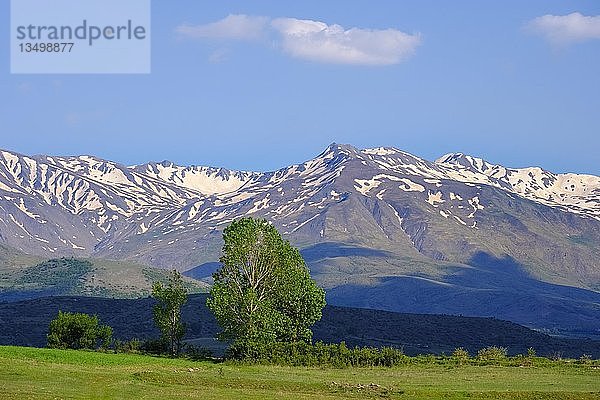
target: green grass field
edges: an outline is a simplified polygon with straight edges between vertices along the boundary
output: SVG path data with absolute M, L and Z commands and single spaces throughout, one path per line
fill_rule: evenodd
M 0 399 L 177 399 L 188 398 L 211 399 L 312 399 L 343 398 L 456 399 L 600 399 L 600 370 L 597 366 L 561 363 L 538 367 L 459 366 L 419 363 L 391 368 L 351 368 L 345 369 L 239 365 L 202 362 L 134 355 L 12 347 L 0 347 Z

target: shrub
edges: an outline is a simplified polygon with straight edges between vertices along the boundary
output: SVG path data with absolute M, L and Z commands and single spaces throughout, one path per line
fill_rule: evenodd
M 507 348 L 494 346 L 490 346 L 479 350 L 477 356 L 478 360 L 489 361 L 497 361 L 506 359 L 507 355 Z
M 454 351 L 453 350 L 452 357 L 460 363 L 458 364 L 462 364 L 470 358 L 470 353 L 469 355 L 468 351 L 461 347 L 457 347 Z
M 115 352 L 120 353 L 139 353 L 142 346 L 142 342 L 138 339 L 134 339 L 136 338 L 126 341 L 114 340 L 114 348 Z
M 583 354 L 579 359 L 579 363 L 582 364 L 590 364 L 592 360 L 592 359 L 591 355 L 587 354 Z
M 146 340 L 141 344 L 140 349 L 145 352 L 158 355 L 168 353 L 169 349 L 169 345 L 168 341 L 164 340 L 164 337 L 159 339 L 150 339 Z
M 436 364 L 437 360 L 437 357 L 433 354 L 430 353 L 423 355 L 423 361 L 429 364 Z
M 380 365 L 388 367 L 392 367 L 392 366 L 401 364 L 405 357 L 402 350 L 397 348 L 389 347 L 382 347 L 379 352 L 380 360 Z
M 561 361 L 563 357 L 562 356 L 562 352 L 558 351 L 553 351 L 548 357 L 550 360 L 555 361 Z
M 199 347 L 192 345 L 186 345 L 185 350 L 185 354 L 190 360 L 196 361 L 211 360 L 213 357 L 212 350 L 203 347 Z
M 110 345 L 112 336 L 112 327 L 105 325 L 100 325 L 97 315 L 92 316 L 84 313 L 72 313 L 59 311 L 57 317 L 50 323 L 47 337 L 48 343 L 48 347 L 52 348 L 69 349 L 96 349 L 100 347 L 106 349 Z

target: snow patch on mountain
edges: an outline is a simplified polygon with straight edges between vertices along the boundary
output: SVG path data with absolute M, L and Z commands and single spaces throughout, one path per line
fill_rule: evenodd
M 569 173 L 565 174 L 555 174 L 537 167 L 514 169 L 492 164 L 482 159 L 459 153 L 452 153 L 443 156 L 434 162 L 443 167 L 449 178 L 464 182 L 488 184 L 537 202 L 600 220 L 600 177 L 591 175 Z
M 404 185 L 400 185 L 399 188 L 404 191 L 410 192 L 411 191 L 423 192 L 425 191 L 425 187 L 419 184 L 414 182 L 407 178 L 401 178 L 399 181 L 405 184 Z
M 185 167 L 176 165 L 171 162 L 165 161 L 161 163 L 151 163 L 139 166 L 134 166 L 129 168 L 151 177 L 188 189 L 194 190 L 206 195 L 224 194 L 237 191 L 248 182 L 259 178 L 263 175 L 260 173 L 240 171 L 232 171 L 221 168 L 217 168 L 198 166 Z
M 434 207 L 436 207 L 440 204 L 445 202 L 442 197 L 443 197 L 443 193 L 439 191 L 434 192 L 430 191 L 428 193 L 427 203 L 428 203 Z

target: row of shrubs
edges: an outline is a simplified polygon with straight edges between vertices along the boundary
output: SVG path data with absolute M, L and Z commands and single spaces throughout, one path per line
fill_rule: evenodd
M 508 349 L 504 347 L 490 346 L 480 349 L 477 353 L 477 359 L 483 361 L 497 361 L 506 359 L 508 355 Z M 452 357 L 460 361 L 463 360 L 468 360 L 470 357 L 470 353 L 463 348 L 458 348 L 453 351 Z M 532 356 L 535 356 L 535 351 L 531 348 Z
M 390 367 L 401 364 L 407 358 L 401 349 L 386 347 L 379 348 L 363 347 L 348 348 L 344 342 L 337 344 L 326 344 L 322 342 L 311 344 L 304 342 L 235 342 L 226 352 L 225 359 L 248 363 L 271 364 L 298 366 L 319 366 L 350 367 L 368 367 L 381 366 Z
M 537 357 L 534 349 L 530 348 L 526 354 L 508 358 L 507 348 L 503 347 L 491 346 L 481 349 L 473 356 L 463 348 L 456 348 L 451 356 L 439 356 L 429 355 L 413 357 L 404 356 L 402 349 L 390 347 L 377 348 L 371 347 L 361 347 L 348 348 L 344 342 L 337 344 L 294 342 L 264 342 L 238 341 L 229 348 L 225 356 L 226 360 L 237 362 L 305 366 L 364 367 L 391 367 L 396 365 L 409 363 L 468 364 L 490 364 L 512 366 L 529 366 L 561 360 L 561 354 L 556 354 L 546 358 Z M 144 341 L 133 339 L 128 341 L 112 340 L 110 327 L 99 325 L 97 317 L 83 314 L 59 313 L 58 318 L 51 323 L 48 338 L 48 347 L 63 348 L 79 348 L 98 349 L 120 353 L 141 353 L 159 355 L 169 354 L 169 344 L 164 338 Z M 182 348 L 181 357 L 193 360 L 215 360 L 209 349 L 186 344 Z M 584 354 L 576 361 L 580 364 L 592 364 L 591 356 Z
M 292 366 L 328 366 L 337 368 L 356 367 L 391 367 L 404 364 L 475 365 L 530 366 L 540 366 L 558 362 L 600 366 L 598 361 L 593 360 L 591 356 L 584 354 L 578 360 L 564 359 L 558 354 L 548 357 L 538 357 L 534 349 L 530 348 L 526 354 L 509 357 L 506 347 L 490 346 L 481 349 L 472 355 L 463 348 L 456 348 L 451 355 L 438 356 L 431 354 L 412 357 L 404 355 L 402 349 L 389 347 L 378 348 L 370 347 L 358 347 L 350 348 L 343 342 L 335 344 L 296 342 L 289 343 L 279 342 L 270 343 L 258 342 L 238 342 L 229 347 L 225 355 L 225 361 L 249 364 L 268 364 Z M 121 353 L 168 355 L 168 343 L 160 339 L 139 340 L 133 339 L 128 341 L 114 340 L 109 348 L 102 348 L 99 350 Z M 209 349 L 187 344 L 183 346 L 179 357 L 196 361 L 217 360 Z
M 451 358 L 460 364 L 470 361 L 475 361 L 487 363 L 493 363 L 507 360 L 507 348 L 492 346 L 479 350 L 475 358 L 471 358 L 469 353 L 462 348 L 457 348 L 450 357 L 438 357 L 431 355 L 419 358 L 414 358 L 404 355 L 402 349 L 390 347 L 377 348 L 373 347 L 358 347 L 350 348 L 343 342 L 336 344 L 326 344 L 322 342 L 311 344 L 304 342 L 238 342 L 230 346 L 224 359 L 249 363 L 274 364 L 300 366 L 322 366 L 326 365 L 337 367 L 371 367 L 378 366 L 391 367 L 396 365 L 424 361 L 434 362 L 439 360 L 446 361 Z
M 568 360 L 563 360 L 562 354 L 559 352 L 555 352 L 545 357 L 538 357 L 534 348 L 530 348 L 527 350 L 527 354 L 522 355 L 520 354 L 513 357 L 508 357 L 508 350 L 504 347 L 490 346 L 479 350 L 475 357 L 471 358 L 470 354 L 463 348 L 458 348 L 454 350 L 451 358 L 457 360 L 460 364 L 469 361 L 477 361 L 480 363 L 491 363 L 505 361 L 509 361 L 513 364 L 525 365 L 532 365 L 534 360 L 537 362 L 550 361 L 570 361 Z M 593 359 L 590 354 L 584 354 L 576 361 L 580 364 L 588 364 L 592 363 Z
M 534 349 L 530 348 L 526 354 L 509 357 L 507 348 L 495 346 L 486 347 L 481 349 L 473 356 L 463 348 L 458 348 L 449 356 L 441 356 L 429 355 L 413 357 L 406 356 L 401 349 L 390 347 L 377 348 L 369 347 L 348 348 L 344 342 L 337 344 L 327 344 L 320 342 L 313 344 L 302 342 L 285 343 L 279 342 L 270 343 L 258 342 L 237 342 L 228 349 L 225 356 L 225 360 L 253 364 L 271 364 L 295 366 L 331 366 L 339 368 L 350 367 L 392 367 L 396 365 L 422 363 L 449 365 L 492 365 L 515 366 L 530 366 L 562 361 L 588 365 L 594 363 L 590 356 L 585 354 L 578 360 L 563 360 L 559 357 L 553 358 L 537 357 Z

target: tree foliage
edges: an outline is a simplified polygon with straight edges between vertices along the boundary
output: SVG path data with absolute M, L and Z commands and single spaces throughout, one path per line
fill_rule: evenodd
M 181 319 L 181 308 L 187 301 L 187 292 L 181 274 L 174 270 L 170 274 L 166 286 L 159 282 L 154 282 L 152 290 L 152 295 L 157 301 L 153 310 L 154 321 L 161 332 L 161 339 L 167 344 L 172 355 L 177 355 L 181 349 L 181 341 L 185 333 L 185 326 Z
M 48 343 L 48 347 L 52 348 L 69 349 L 95 349 L 99 347 L 107 348 L 110 345 L 112 336 L 112 327 L 105 325 L 100 325 L 98 317 L 82 313 L 72 313 L 59 311 L 57 317 L 50 323 L 47 337 Z
M 311 326 L 321 318 L 325 300 L 324 292 L 310 277 L 309 271 L 299 251 L 287 241 L 283 240 L 277 229 L 265 220 L 245 218 L 232 222 L 223 232 L 224 245 L 220 260 L 222 267 L 213 275 L 214 281 L 207 303 L 223 330 L 220 336 L 224 340 L 245 341 L 283 341 L 287 342 L 300 341 L 311 341 L 312 335 Z

